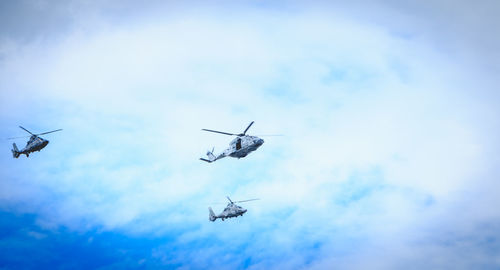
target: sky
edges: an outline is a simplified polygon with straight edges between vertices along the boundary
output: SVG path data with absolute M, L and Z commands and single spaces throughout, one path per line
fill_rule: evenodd
M 500 147 L 500 94 L 498 90 L 500 66 L 500 4 L 496 1 L 338 1 L 114 1 L 1 1 L 0 7 L 0 139 L 26 135 L 20 125 L 35 133 L 62 128 L 61 132 L 43 136 L 51 142 L 40 152 L 14 159 L 10 151 L 13 141 L 20 147 L 25 146 L 25 139 L 4 140 L 0 157 L 0 269 L 453 269 L 500 269 L 499 151 Z M 213 146 L 217 154 L 226 148 L 232 137 L 200 131 L 204 128 L 240 134 L 252 120 L 249 135 L 284 134 L 280 137 L 262 137 L 266 143 L 243 159 L 225 158 L 210 164 L 198 160 Z M 240 204 L 249 211 L 236 219 L 208 221 L 208 206 L 221 213 L 229 196 L 235 200 L 261 199 Z

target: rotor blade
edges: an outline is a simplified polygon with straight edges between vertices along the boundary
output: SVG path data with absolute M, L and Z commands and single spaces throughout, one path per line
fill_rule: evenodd
M 32 135 L 35 135 L 23 127 L 21 126 L 19 126 L 19 127 L 27 132 Z
M 245 130 L 242 134 L 245 135 L 249 128 L 253 125 L 254 121 L 252 121 Z
M 31 135 L 29 136 L 22 136 L 18 137 L 6 138 L 8 140 L 22 138 L 26 138 L 31 137 Z
M 232 203 L 234 202 L 232 201 L 231 200 L 228 196 L 226 196 L 228 200 Z
M 246 200 L 240 201 L 236 201 L 233 203 L 238 203 L 252 201 L 259 200 L 261 200 L 257 198 L 255 199 Z
M 38 134 L 35 135 L 42 135 L 51 133 L 55 132 L 60 131 L 63 129 L 59 129 L 51 131 Z
M 238 135 L 236 134 L 229 133 L 218 131 L 207 129 L 203 129 L 201 130 L 211 132 L 218 133 L 228 135 Z

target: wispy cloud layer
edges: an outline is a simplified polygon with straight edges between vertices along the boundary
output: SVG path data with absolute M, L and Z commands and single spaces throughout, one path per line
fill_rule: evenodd
M 23 134 L 18 124 L 38 132 L 63 127 L 62 133 L 50 135 L 48 148 L 27 158 L 11 159 L 6 147 L 1 159 L 0 205 L 6 222 L 20 222 L 13 231 L 2 236 L 3 247 L 28 238 L 33 247 L 50 244 L 55 250 L 78 246 L 85 250 L 90 238 L 110 242 L 109 246 L 99 244 L 99 250 L 120 250 L 102 255 L 84 253 L 90 258 L 97 256 L 99 262 L 89 268 L 160 267 L 269 269 L 392 268 L 497 268 L 499 211 L 490 206 L 497 204 L 499 131 L 497 80 L 493 75 L 498 67 L 497 37 L 464 32 L 445 20 L 444 15 L 465 29 L 477 29 L 491 21 L 490 8 L 474 7 L 485 19 L 474 16 L 456 17 L 455 8 L 466 9 L 461 3 L 447 12 L 448 3 L 410 5 L 388 4 L 354 6 L 319 3 L 316 7 L 291 2 L 286 7 L 251 3 L 228 4 L 223 9 L 204 6 L 193 8 L 170 3 L 151 3 L 145 6 L 112 2 L 97 5 L 75 1 L 54 6 L 35 5 L 31 3 L 11 4 L 6 8 L 16 13 L 56 14 L 54 21 L 69 21 L 64 26 L 35 17 L 25 22 L 39 29 L 31 35 L 21 25 L 0 35 L 0 107 L 3 138 Z M 251 134 L 286 134 L 282 137 L 266 137 L 261 149 L 240 160 L 227 158 L 207 165 L 197 159 L 213 146 L 221 152 L 231 138 L 199 131 L 202 127 L 238 132 L 255 119 Z M 246 216 L 226 222 L 209 223 L 207 207 L 218 201 L 223 202 L 226 194 L 238 199 L 260 197 L 261 201 L 249 203 Z M 15 267 L 17 260 L 8 260 L 5 267 Z M 120 241 L 121 237 L 131 239 L 132 245 Z M 18 23 L 13 16 L 3 20 Z M 56 258 L 52 263 L 65 264 Z

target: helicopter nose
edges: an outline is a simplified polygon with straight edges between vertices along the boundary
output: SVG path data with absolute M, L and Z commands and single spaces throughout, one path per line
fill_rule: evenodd
M 259 138 L 256 142 L 256 144 L 260 146 L 261 145 L 264 143 L 264 140 Z
M 247 211 L 247 209 L 243 209 L 243 213 L 246 213 Z
M 47 139 L 45 142 L 44 140 L 43 146 L 45 147 L 49 142 Z

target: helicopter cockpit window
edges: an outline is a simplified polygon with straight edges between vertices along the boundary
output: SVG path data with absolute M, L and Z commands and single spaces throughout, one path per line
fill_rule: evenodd
M 236 142 L 236 150 L 242 149 L 241 148 L 241 138 L 238 138 Z

